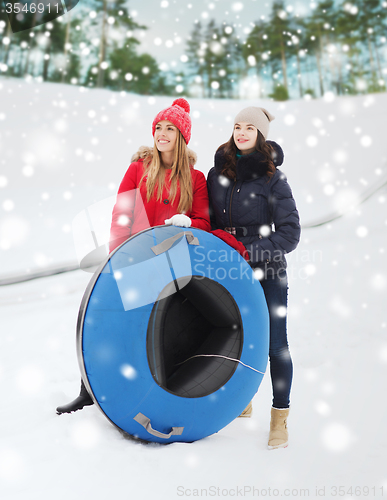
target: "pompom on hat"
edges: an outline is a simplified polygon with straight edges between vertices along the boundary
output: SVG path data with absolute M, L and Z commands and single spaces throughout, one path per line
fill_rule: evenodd
M 185 140 L 186 144 L 188 144 L 191 136 L 191 120 L 189 114 L 190 110 L 190 106 L 188 102 L 183 98 L 179 98 L 174 101 L 171 106 L 159 112 L 156 116 L 153 122 L 152 127 L 152 135 L 154 136 L 157 123 L 164 120 L 169 121 L 175 125 L 179 129 Z
M 269 128 L 269 123 L 276 118 L 269 113 L 266 109 L 258 107 L 251 106 L 243 109 L 236 116 L 234 121 L 234 125 L 237 123 L 246 122 L 253 125 L 261 132 L 265 139 L 267 139 Z

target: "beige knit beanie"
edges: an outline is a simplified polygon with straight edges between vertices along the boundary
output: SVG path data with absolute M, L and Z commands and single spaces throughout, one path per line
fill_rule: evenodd
M 269 113 L 266 109 L 258 107 L 251 106 L 243 109 L 236 116 L 234 121 L 234 125 L 237 123 L 246 122 L 253 125 L 261 132 L 265 139 L 267 139 L 269 128 L 269 123 L 276 118 Z

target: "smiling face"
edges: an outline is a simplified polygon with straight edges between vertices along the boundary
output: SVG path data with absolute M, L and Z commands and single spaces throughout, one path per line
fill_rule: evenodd
M 178 131 L 177 127 L 170 122 L 165 120 L 158 122 L 155 128 L 154 138 L 155 142 L 157 148 L 160 153 L 172 153 L 175 148 L 177 140 Z
M 248 154 L 254 152 L 258 134 L 257 128 L 253 125 L 246 122 L 241 122 L 234 125 L 234 129 L 233 136 L 235 144 L 242 154 Z

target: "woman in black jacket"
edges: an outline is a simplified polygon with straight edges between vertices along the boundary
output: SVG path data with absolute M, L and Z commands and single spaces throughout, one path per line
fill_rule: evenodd
M 292 192 L 284 174 L 276 167 L 283 163 L 283 151 L 277 143 L 266 140 L 269 124 L 274 118 L 266 109 L 255 107 L 249 107 L 242 110 L 235 118 L 233 135 L 228 142 L 220 146 L 215 155 L 215 165 L 209 172 L 207 181 L 210 205 L 210 213 L 212 229 L 222 229 L 234 235 L 246 248 L 250 257 L 250 263 L 260 281 L 264 291 L 270 316 L 270 341 L 269 354 L 273 396 L 269 441 L 268 445 L 270 449 L 286 447 L 288 442 L 287 420 L 289 409 L 293 367 L 288 345 L 286 321 L 287 311 L 287 279 L 285 254 L 295 249 L 300 239 L 300 229 L 299 218 Z M 251 416 L 251 402 L 242 415 Z

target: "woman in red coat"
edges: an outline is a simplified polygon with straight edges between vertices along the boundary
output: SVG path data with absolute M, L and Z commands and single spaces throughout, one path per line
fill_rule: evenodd
M 196 162 L 196 155 L 187 148 L 191 131 L 191 122 L 188 114 L 190 109 L 188 102 L 184 99 L 177 99 L 170 107 L 160 112 L 153 121 L 152 130 L 154 137 L 154 149 L 142 147 L 134 156 L 118 190 L 117 201 L 113 211 L 110 240 L 110 252 L 134 234 L 147 228 L 159 225 L 168 224 L 185 227 L 194 227 L 209 231 L 210 227 L 208 208 L 208 197 L 205 177 L 203 173 L 192 168 Z
M 174 101 L 172 106 L 159 112 L 153 121 L 152 128 L 154 139 L 154 149 L 142 147 L 134 157 L 119 187 L 116 203 L 113 210 L 109 247 L 111 252 L 134 234 L 150 227 L 167 224 L 184 227 L 196 227 L 210 232 L 211 227 L 209 216 L 207 186 L 204 174 L 193 168 L 197 156 L 187 148 L 191 134 L 190 106 L 186 100 L 181 98 Z M 73 401 L 56 409 L 58 414 L 74 412 L 94 403 L 81 380 L 81 394 Z

